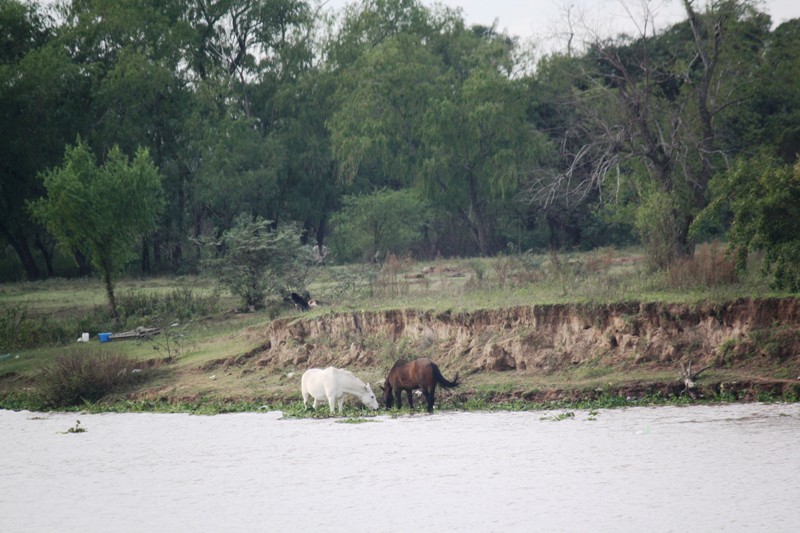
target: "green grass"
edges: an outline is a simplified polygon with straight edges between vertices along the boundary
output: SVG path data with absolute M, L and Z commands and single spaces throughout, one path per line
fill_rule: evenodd
M 288 384 L 277 369 L 268 375 L 246 374 L 240 369 L 211 368 L 215 362 L 246 353 L 264 342 L 263 331 L 274 318 L 298 319 L 301 313 L 275 299 L 259 312 L 242 314 L 234 311 L 239 303 L 229 294 L 220 293 L 213 280 L 187 276 L 171 278 L 123 279 L 117 285 L 117 293 L 127 312 L 125 330 L 139 325 L 163 327 L 164 333 L 152 342 L 123 341 L 101 344 L 95 340 L 97 331 L 113 331 L 107 311 L 103 286 L 99 279 L 54 280 L 0 284 L 0 393 L 8 406 L 32 401 L 26 391 L 34 387 L 39 372 L 68 351 L 90 348 L 74 342 L 84 330 L 92 334 L 91 348 L 103 353 L 115 352 L 139 362 L 169 361 L 164 371 L 154 372 L 147 383 L 156 399 L 111 398 L 107 406 L 101 401 L 96 409 L 147 410 L 174 410 L 200 413 L 258 409 L 267 395 L 291 416 L 324 416 L 300 411 L 285 399 L 297 397 L 296 384 Z M 390 275 L 371 265 L 347 265 L 316 268 L 309 290 L 323 305 L 301 316 L 307 320 L 333 313 L 410 309 L 440 313 L 536 305 L 582 303 L 665 302 L 673 303 L 722 302 L 743 297 L 792 296 L 770 290 L 755 274 L 737 282 L 709 287 L 697 285 L 670 287 L 668 275 L 648 272 L 638 250 L 607 250 L 559 255 L 545 254 L 419 262 L 403 261 Z M 641 380 L 674 380 L 674 370 L 643 371 L 635 367 L 623 370 L 589 364 L 568 372 L 555 372 L 546 376 L 506 374 L 482 381 L 479 376 L 471 377 L 475 394 L 467 401 L 444 408 L 487 410 L 541 408 L 528 402 L 506 398 L 513 392 L 529 392 L 551 388 L 610 388 Z M 411 356 L 406 344 L 368 336 L 363 339 L 379 354 L 380 363 L 369 379 L 375 379 L 394 358 Z M 164 403 L 160 397 L 195 398 Z

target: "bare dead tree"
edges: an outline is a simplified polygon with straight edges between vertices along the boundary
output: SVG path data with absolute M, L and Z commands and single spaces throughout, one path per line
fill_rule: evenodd
M 690 359 L 687 363 L 679 363 L 680 372 L 680 376 L 684 384 L 684 388 L 681 393 L 686 393 L 695 388 L 696 387 L 696 383 L 701 373 L 713 366 L 714 365 L 708 365 L 695 372 L 692 372 L 692 363 Z
M 696 12 L 693 0 L 682 0 L 688 17 L 683 27 L 676 26 L 661 34 L 654 31 L 649 12 L 645 9 L 636 38 L 596 39 L 591 45 L 584 66 L 572 93 L 564 103 L 574 109 L 578 119 L 563 131 L 560 156 L 564 164 L 559 171 L 539 173 L 531 177 L 525 194 L 529 201 L 547 207 L 558 199 L 564 202 L 581 200 L 591 191 L 599 191 L 600 196 L 613 197 L 622 180 L 636 168 L 643 169 L 646 176 L 660 191 L 677 198 L 672 216 L 676 222 L 675 249 L 678 253 L 692 253 L 689 231 L 694 212 L 703 208 L 710 179 L 726 162 L 725 154 L 717 146 L 717 115 L 742 102 L 752 81 L 748 68 L 731 43 L 735 38 L 731 29 L 752 14 L 747 1 L 731 0 L 711 3 L 705 13 Z M 686 40 L 686 28 L 691 40 Z

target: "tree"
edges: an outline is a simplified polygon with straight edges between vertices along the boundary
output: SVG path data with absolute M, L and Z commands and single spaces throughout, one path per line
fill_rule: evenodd
M 33 224 L 25 207 L 27 203 L 44 193 L 36 174 L 60 163 L 66 143 L 75 138 L 75 133 L 86 121 L 84 103 L 86 92 L 85 78 L 76 66 L 71 63 L 66 51 L 56 44 L 54 31 L 41 6 L 8 0 L 0 0 L 0 120 L 0 234 L 0 243 L 10 245 L 19 259 L 29 280 L 43 275 L 36 249 L 43 253 L 48 274 L 53 275 L 46 231 L 38 224 Z
M 522 179 L 543 155 L 544 139 L 528 121 L 527 86 L 514 78 L 514 41 L 493 29 L 480 26 L 467 29 L 457 13 L 428 11 L 415 1 L 374 1 L 378 9 L 371 12 L 367 1 L 362 15 L 344 26 L 362 37 L 343 41 L 368 43 L 349 68 L 343 68 L 338 100 L 342 103 L 329 121 L 332 148 L 342 177 L 358 191 L 415 186 L 432 205 L 458 217 L 481 255 L 493 251 L 496 214 L 505 198 L 513 197 Z
M 232 227 L 234 219 L 243 211 L 264 217 L 275 218 L 277 208 L 270 203 L 278 196 L 278 176 L 284 173 L 286 153 L 276 138 L 263 136 L 254 125 L 255 121 L 246 117 L 222 117 L 217 119 L 211 118 L 204 124 L 202 145 L 203 149 L 203 162 L 196 172 L 192 193 L 193 208 L 200 211 L 216 227 L 224 229 Z
M 336 98 L 339 104 L 329 123 L 333 153 L 339 162 L 342 178 L 359 190 L 387 186 L 395 188 L 411 185 L 425 155 L 422 139 L 424 120 L 430 99 L 437 93 L 436 81 L 442 70 L 441 62 L 412 34 L 401 34 L 391 38 L 363 54 L 356 63 L 342 74 Z
M 786 164 L 792 164 L 800 154 L 800 18 L 796 18 L 778 26 L 769 37 L 758 71 L 757 77 L 759 82 L 754 88 L 743 112 L 728 116 L 724 126 L 727 132 L 726 143 L 738 151 L 750 151 L 757 150 L 764 145 L 771 146 Z
M 280 213 L 284 219 L 303 221 L 303 242 L 315 241 L 320 248 L 326 243 L 330 216 L 338 204 L 344 185 L 337 177 L 337 165 L 331 152 L 330 137 L 326 124 L 334 107 L 330 102 L 336 89 L 335 76 L 321 69 L 313 68 L 308 70 L 296 81 L 282 84 L 274 100 L 274 112 L 281 125 L 274 134 L 291 157 L 285 157 L 285 172 L 279 175 L 278 188 L 279 195 L 273 202 L 283 207 Z
M 98 166 L 90 150 L 79 138 L 76 144 L 66 148 L 63 165 L 40 175 L 48 195 L 31 203 L 30 208 L 34 218 L 43 223 L 52 234 L 68 248 L 81 251 L 102 274 L 112 316 L 119 321 L 114 292 L 114 278 L 135 255 L 134 246 L 138 238 L 154 230 L 164 204 L 160 173 L 151 161 L 147 149 L 138 149 L 132 162 L 116 147 L 111 149 L 104 164 Z
M 664 268 L 674 257 L 691 253 L 694 245 L 689 238 L 689 228 L 693 219 L 706 204 L 709 181 L 716 171 L 725 168 L 726 156 L 719 141 L 722 117 L 741 108 L 754 82 L 753 72 L 769 28 L 769 18 L 756 11 L 748 1 L 728 0 L 711 3 L 706 12 L 698 13 L 692 0 L 683 0 L 688 19 L 659 34 L 651 32 L 649 16 L 636 39 L 597 40 L 588 51 L 581 78 L 575 83 L 573 104 L 580 115 L 575 127 L 565 135 L 582 139 L 578 144 L 565 139 L 563 146 L 572 148 L 568 167 L 546 186 L 552 190 L 562 188 L 563 194 L 584 195 L 587 190 L 601 188 L 607 176 L 633 180 L 642 194 L 658 196 L 650 200 L 644 195 L 641 209 L 669 209 L 669 213 L 641 213 L 638 220 L 647 221 L 668 215 L 675 223 L 650 225 L 639 230 L 646 243 L 660 249 L 668 242 L 670 250 L 656 261 Z M 659 228 L 669 233 L 662 234 L 652 231 Z
M 438 98 L 429 106 L 423 138 L 428 150 L 420 177 L 427 197 L 435 204 L 459 215 L 469 230 L 479 252 L 484 255 L 491 251 L 494 229 L 492 221 L 497 218 L 496 211 L 501 208 L 502 199 L 514 195 L 531 170 L 546 157 L 546 142 L 526 117 L 527 95 L 525 85 L 518 81 L 511 80 L 487 65 L 469 72 L 465 80 L 451 82 L 456 92 L 449 98 Z
M 342 209 L 333 215 L 331 223 L 333 227 L 332 247 L 339 261 L 353 261 L 371 259 L 377 254 L 382 254 L 385 258 L 389 253 L 400 254 L 406 253 L 423 240 L 425 228 L 431 218 L 429 210 L 425 204 L 419 200 L 411 190 L 405 189 L 396 191 L 383 190 L 367 195 L 344 197 Z
M 204 263 L 204 268 L 215 277 L 234 294 L 242 298 L 243 305 L 247 308 L 258 308 L 263 307 L 266 295 L 279 293 L 284 290 L 301 290 L 305 283 L 306 266 L 309 262 L 308 254 L 300 242 L 300 232 L 292 225 L 283 225 L 273 229 L 271 221 L 244 213 L 236 218 L 232 227 L 223 233 L 219 240 L 201 239 L 200 241 L 212 254 Z
M 712 183 L 715 199 L 698 219 L 698 224 L 706 217 L 724 217 L 727 211 L 733 219 L 728 234 L 729 248 L 735 252 L 737 268 L 744 271 L 750 253 L 764 251 L 761 268 L 762 274 L 769 279 L 773 288 L 800 292 L 800 159 L 793 166 L 782 164 L 778 158 L 763 152 L 752 157 L 738 158 L 731 170 L 716 176 Z

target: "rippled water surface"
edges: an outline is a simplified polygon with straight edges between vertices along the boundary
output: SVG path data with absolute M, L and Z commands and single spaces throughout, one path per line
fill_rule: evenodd
M 54 531 L 365 531 L 796 531 L 800 520 L 800 404 L 741 404 L 724 406 L 663 407 L 574 412 L 574 416 L 555 421 L 560 412 L 415 414 L 398 417 L 380 416 L 361 424 L 341 423 L 341 419 L 285 420 L 277 412 L 203 416 L 156 414 L 52 414 L 0 411 L 0 530 L 7 532 Z M 64 433 L 79 421 L 86 433 Z

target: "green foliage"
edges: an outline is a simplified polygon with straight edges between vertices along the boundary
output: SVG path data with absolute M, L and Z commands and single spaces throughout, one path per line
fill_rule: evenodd
M 98 167 L 89 148 L 79 138 L 77 144 L 66 149 L 63 166 L 41 175 L 48 195 L 32 203 L 31 211 L 65 247 L 82 252 L 103 275 L 113 317 L 118 318 L 112 280 L 135 255 L 133 246 L 138 238 L 154 230 L 164 202 L 159 171 L 152 163 L 147 150 L 139 149 L 131 163 L 117 146 L 111 150 L 105 163 Z
M 589 249 L 604 246 L 615 246 L 620 247 L 631 246 L 639 244 L 636 233 L 635 225 L 638 206 L 636 200 L 632 198 L 602 204 L 592 211 L 591 218 L 581 225 L 582 237 L 582 248 Z
M 459 11 L 414 0 L 372 0 L 353 3 L 325 18 L 303 0 L 206 2 L 70 1 L 51 11 L 50 3 L 0 1 L 0 221 L 0 247 L 17 261 L 0 263 L 2 279 L 73 274 L 75 269 L 58 269 L 53 238 L 26 207 L 48 192 L 38 175 L 68 171 L 63 148 L 78 136 L 110 165 L 114 146 L 131 157 L 138 147 L 146 147 L 161 177 L 165 207 L 140 242 L 125 244 L 119 261 L 142 271 L 194 272 L 202 255 L 189 243 L 216 227 L 221 234 L 241 211 L 280 223 L 295 222 L 305 230 L 304 240 L 329 245 L 330 217 L 346 196 L 413 187 L 433 208 L 424 249 L 414 249 L 415 256 L 493 254 L 513 243 L 520 250 L 631 244 L 635 210 L 640 208 L 638 230 L 652 253 L 652 264 L 663 266 L 674 252 L 662 241 L 672 235 L 680 255 L 693 249 L 685 233 L 691 218 L 705 206 L 707 180 L 743 147 L 767 146 L 787 162 L 794 159 L 798 142 L 798 22 L 789 21 L 772 30 L 768 17 L 752 2 L 686 3 L 704 12 L 645 37 L 620 37 L 544 57 L 533 70 L 519 41 L 491 26 L 469 26 Z M 376 243 L 351 237 L 339 260 L 372 256 Z M 636 191 L 643 181 L 670 198 L 668 202 Z M 102 229 L 118 231 L 132 224 L 107 218 Z M 88 221 L 98 209 L 96 200 L 81 208 Z M 72 244 L 58 247 L 63 255 L 85 250 Z M 47 228 L 72 233 L 76 229 L 60 223 Z M 150 214 L 136 205 L 132 210 L 144 221 Z M 79 259 L 80 275 L 88 275 L 90 266 Z M 713 228 L 714 237 L 724 233 L 726 221 Z M 142 196 L 134 193 L 121 195 L 130 203 Z M 710 232 L 697 229 L 698 243 Z M 95 193 L 82 185 L 83 197 Z
M 289 290 L 302 290 L 305 286 L 310 264 L 308 251 L 300 243 L 301 232 L 293 225 L 281 225 L 273 230 L 271 222 L 258 217 L 254 219 L 249 214 L 242 214 L 236 219 L 232 228 L 226 231 L 218 241 L 206 239 L 199 241 L 210 249 L 211 255 L 204 263 L 204 268 L 235 295 L 241 297 L 244 307 L 262 308 L 267 295 Z
M 783 163 L 790 164 L 797 158 L 800 141 L 800 19 L 795 18 L 777 26 L 769 37 L 763 60 L 757 65 L 756 82 L 749 90 L 750 97 L 744 106 L 737 106 L 726 116 L 720 117 L 725 120 L 727 135 L 730 141 L 749 148 L 764 147 L 774 151 Z
M 269 204 L 271 199 L 278 197 L 280 184 L 278 178 L 284 170 L 285 163 L 283 149 L 275 138 L 264 138 L 255 126 L 255 120 L 244 117 L 233 118 L 225 116 L 200 126 L 205 136 L 201 142 L 205 149 L 194 187 L 194 201 L 198 204 L 193 208 L 210 213 L 211 222 L 222 228 L 231 227 L 234 219 L 241 213 L 246 212 L 268 217 L 275 211 Z
M 71 433 L 80 433 L 88 431 L 85 427 L 81 426 L 80 420 L 76 420 L 76 422 L 75 426 L 71 427 L 64 432 L 64 433 L 68 434 Z
M 502 209 L 502 199 L 519 190 L 529 172 L 548 158 L 549 148 L 546 138 L 525 120 L 527 87 L 522 83 L 510 81 L 491 64 L 478 63 L 465 79 L 452 79 L 446 74 L 442 80 L 444 88 L 456 87 L 456 94 L 451 97 L 434 99 L 427 111 L 423 140 L 429 151 L 420 174 L 420 180 L 427 195 L 434 204 L 461 216 L 470 231 L 480 254 L 490 253 L 495 230 L 494 213 Z M 494 43 L 471 43 L 475 57 L 463 58 L 478 62 Z
M 646 252 L 647 259 L 650 266 L 655 269 L 666 269 L 679 254 L 678 244 L 680 240 L 682 225 L 683 210 L 674 195 L 662 192 L 655 192 L 649 195 L 637 211 L 635 226 Z
M 793 167 L 781 164 L 772 156 L 762 153 L 750 158 L 739 158 L 731 170 L 716 177 L 714 183 L 715 199 L 706 211 L 707 216 L 725 216 L 727 207 L 732 218 L 731 227 L 728 235 L 730 250 L 735 251 L 737 268 L 741 271 L 745 270 L 748 256 L 756 251 L 763 251 L 762 274 L 769 279 L 773 288 L 800 292 L 800 161 Z
M 392 253 L 399 255 L 405 255 L 422 242 L 431 216 L 428 208 L 424 202 L 420 201 L 412 191 L 406 189 L 397 191 L 381 190 L 368 195 L 344 197 L 342 209 L 331 217 L 332 233 L 332 249 L 337 260 L 347 262 L 371 259 L 378 253 L 382 259 Z
M 339 417 L 337 409 L 337 414 L 331 414 L 327 402 L 322 402 L 315 410 L 310 406 L 305 406 L 301 401 L 275 406 L 274 407 L 282 410 L 284 418 L 308 418 L 321 419 L 333 417 Z M 365 415 L 365 413 L 373 413 L 375 412 L 365 407 L 359 402 L 346 399 L 343 410 L 343 414 L 346 418 L 338 420 L 341 422 L 357 424 L 370 421 L 373 421 L 374 415 Z
M 376 422 L 378 421 L 371 418 L 366 418 L 359 416 L 349 416 L 342 420 L 337 420 L 336 423 L 349 424 L 359 424 L 372 422 Z
M 39 393 L 47 406 L 56 408 L 80 405 L 87 402 L 96 402 L 105 396 L 122 388 L 142 380 L 146 373 L 137 368 L 137 363 L 124 355 L 103 353 L 99 351 L 77 350 L 57 358 L 55 362 L 42 370 L 39 382 Z
M 133 257 L 132 246 L 137 238 L 155 228 L 157 218 L 163 207 L 163 196 L 158 169 L 151 163 L 147 149 L 140 149 L 131 163 L 118 147 L 111 150 L 105 163 L 98 167 L 88 147 L 79 139 L 76 145 L 66 149 L 63 166 L 45 173 L 42 177 L 49 196 L 32 204 L 32 211 L 63 244 L 86 254 L 95 266 L 103 272 L 117 273 Z
M 490 253 L 495 245 L 496 219 L 503 208 L 501 200 L 512 197 L 530 170 L 550 154 L 547 139 L 527 120 L 528 86 L 522 80 L 511 80 L 515 42 L 493 28 L 477 27 L 466 29 L 461 21 L 446 13 L 426 12 L 415 2 L 380 2 L 384 10 L 369 15 L 366 10 L 345 31 L 368 36 L 385 24 L 389 26 L 375 45 L 362 51 L 350 68 L 344 70 L 337 99 L 340 104 L 330 122 L 332 149 L 344 178 L 358 188 L 417 186 L 433 206 L 457 218 L 467 231 L 473 246 L 483 254 Z M 402 33 L 396 25 L 402 20 L 407 25 Z
M 26 208 L 28 202 L 42 195 L 43 188 L 37 174 L 59 163 L 64 154 L 64 145 L 75 138 L 75 132 L 89 122 L 85 107 L 87 94 L 86 74 L 72 61 L 66 48 L 53 43 L 56 32 L 44 6 L 39 3 L 2 0 L 0 6 L 0 125 L 0 245 L 10 244 L 9 252 L 16 254 L 27 279 L 37 279 L 50 270 L 47 247 L 37 247 L 36 243 L 44 244 L 49 240 L 43 228 L 33 222 Z
M 179 287 L 163 293 L 130 290 L 119 295 L 118 306 L 122 319 L 128 321 L 137 317 L 162 317 L 168 320 L 184 320 L 211 315 L 220 311 L 220 295 L 216 290 L 207 295 L 200 294 L 190 287 Z
M 412 34 L 401 34 L 389 38 L 364 54 L 342 75 L 336 97 L 339 104 L 330 121 L 332 149 L 340 164 L 341 175 L 349 182 L 359 182 L 365 178 L 370 179 L 370 185 L 396 187 L 410 184 L 424 154 L 420 141 L 422 133 L 422 122 L 429 99 L 435 94 L 437 77 L 441 68 L 435 56 Z M 363 75 L 369 75 L 372 83 L 363 83 Z
M 716 242 L 698 246 L 692 256 L 675 260 L 670 264 L 667 274 L 669 286 L 675 288 L 713 287 L 731 284 L 737 281 L 737 274 L 734 261 L 725 252 L 723 246 Z

